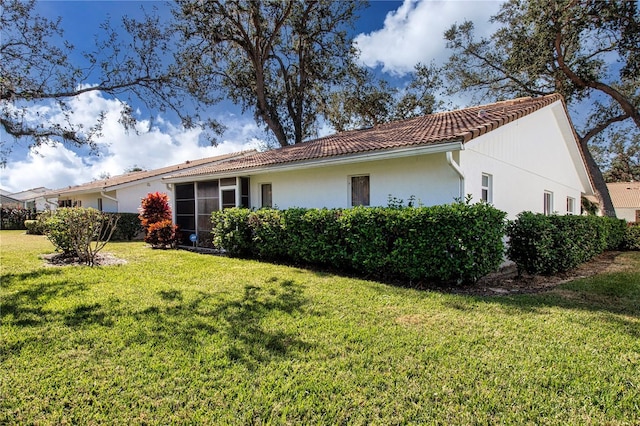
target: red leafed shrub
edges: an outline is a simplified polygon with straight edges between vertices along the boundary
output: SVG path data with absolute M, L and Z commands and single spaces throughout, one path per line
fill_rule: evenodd
M 171 220 L 165 220 L 148 225 L 146 235 L 144 241 L 156 248 L 171 248 L 175 247 L 177 230 L 177 226 L 173 224 Z
M 139 217 L 142 225 L 146 228 L 150 225 L 154 223 L 172 219 L 171 210 L 167 194 L 156 192 L 154 193 L 149 193 L 146 198 L 142 199 Z
M 142 200 L 139 217 L 142 225 L 145 229 L 145 242 L 150 244 L 155 248 L 168 248 L 175 247 L 177 240 L 177 226 L 173 225 L 171 210 L 167 194 L 156 192 L 150 193 Z

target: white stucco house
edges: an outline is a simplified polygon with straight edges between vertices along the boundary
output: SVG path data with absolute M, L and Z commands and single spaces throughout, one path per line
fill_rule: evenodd
M 175 221 L 183 231 L 200 234 L 208 232 L 211 211 L 234 206 L 288 208 L 292 207 L 345 208 L 357 205 L 386 206 L 391 197 L 407 201 L 412 197 L 422 205 L 447 204 L 471 194 L 473 201 L 486 200 L 513 218 L 522 211 L 565 214 L 580 214 L 581 196 L 593 195 L 593 188 L 565 103 L 559 94 L 533 98 L 522 98 L 394 122 L 366 129 L 343 132 L 287 147 L 247 155 L 169 175 L 161 179 L 171 187 Z
M 628 222 L 640 222 L 640 182 L 616 182 L 607 184 L 612 201 L 615 209 L 616 215 L 619 219 L 624 219 Z
M 48 201 L 55 200 L 58 207 L 92 207 L 104 212 L 131 213 L 137 213 L 142 199 L 150 193 L 157 192 L 170 193 L 162 177 L 199 166 L 208 165 L 212 166 L 222 161 L 247 155 L 256 151 L 243 151 L 195 160 L 148 171 L 141 171 L 133 172 L 87 183 L 51 191 L 46 194 Z

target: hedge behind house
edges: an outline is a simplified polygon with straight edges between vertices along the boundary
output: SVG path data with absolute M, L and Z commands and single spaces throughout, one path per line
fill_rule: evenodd
M 508 258 L 516 263 L 520 272 L 525 271 L 531 274 L 552 274 L 569 270 L 607 250 L 616 250 L 622 248 L 627 230 L 625 221 L 607 217 L 585 216 L 577 216 L 569 215 L 565 216 L 536 214 L 529 212 L 523 212 L 507 228 L 507 235 L 509 242 L 507 253 Z
M 0 229 L 9 230 L 23 230 L 27 229 L 25 223 L 26 220 L 35 220 L 37 216 L 36 212 L 34 210 L 21 208 L 0 208 Z
M 214 245 L 226 250 L 229 255 L 320 266 L 353 272 L 369 277 L 415 281 L 472 282 L 497 269 L 503 259 L 504 213 L 485 203 L 474 204 L 456 203 L 451 205 L 414 208 L 389 208 L 313 209 L 263 210 L 229 209 L 212 214 Z

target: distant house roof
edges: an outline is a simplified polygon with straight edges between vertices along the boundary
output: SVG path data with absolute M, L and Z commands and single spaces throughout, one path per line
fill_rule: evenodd
M 0 193 L 0 206 L 3 207 L 8 208 L 12 208 L 21 206 L 22 202 L 21 201 L 6 195 Z
M 110 191 L 121 185 L 127 185 L 155 177 L 209 164 L 213 164 L 233 158 L 240 157 L 256 151 L 243 151 L 190 161 L 148 171 L 141 171 L 128 173 L 79 185 L 59 189 L 49 192 L 48 196 L 64 196 L 73 194 L 86 193 L 101 191 Z
M 233 159 L 213 165 L 195 168 L 169 176 L 165 179 L 175 179 L 274 166 L 291 164 L 313 160 L 328 159 L 337 157 L 409 148 L 428 147 L 457 142 L 462 144 L 558 101 L 562 101 L 561 95 L 554 94 L 535 98 L 527 97 L 453 111 L 433 114 L 389 123 L 366 129 L 347 131 L 294 145 Z
M 42 196 L 47 193 L 51 191 L 50 189 L 43 187 L 37 187 L 39 188 L 34 188 L 22 191 L 16 193 L 10 194 L 11 197 L 21 201 L 30 201 Z
M 618 182 L 607 184 L 614 208 L 631 208 L 640 209 L 640 182 Z

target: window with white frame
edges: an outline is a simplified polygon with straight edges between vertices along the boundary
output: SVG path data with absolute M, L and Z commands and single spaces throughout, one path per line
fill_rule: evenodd
M 567 214 L 575 214 L 575 205 L 576 207 L 575 199 L 571 197 L 567 197 L 567 207 L 566 205 Z
M 481 185 L 481 197 L 482 201 L 489 203 L 493 203 L 493 179 L 492 174 L 482 173 Z
M 272 198 L 272 185 L 271 183 L 261 184 L 261 207 L 266 208 L 271 208 L 273 207 Z
M 102 198 L 98 198 L 97 201 L 98 210 L 101 211 L 103 211 L 103 202 Z
M 547 191 L 544 192 L 543 207 L 543 211 L 545 215 L 549 215 L 553 214 L 553 192 Z
M 370 206 L 370 182 L 368 174 L 363 176 L 351 176 L 351 206 Z

